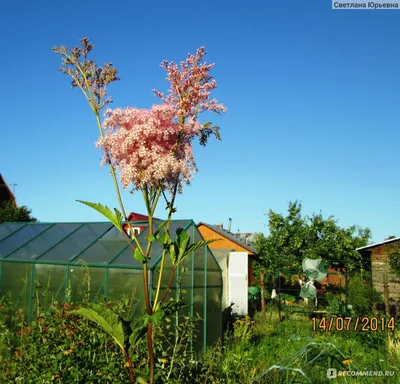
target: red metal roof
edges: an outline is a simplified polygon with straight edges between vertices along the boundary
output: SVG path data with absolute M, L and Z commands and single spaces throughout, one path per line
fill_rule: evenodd
M 130 221 L 146 221 L 148 220 L 148 216 L 133 212 L 131 212 L 128 216 L 127 220 Z M 153 218 L 155 220 L 159 220 L 161 219 Z

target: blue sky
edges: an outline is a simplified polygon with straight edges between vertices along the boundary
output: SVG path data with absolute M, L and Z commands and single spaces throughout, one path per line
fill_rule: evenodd
M 80 92 L 69 87 L 70 79 L 58 71 L 61 59 L 50 50 L 55 45 L 77 46 L 80 38 L 87 36 L 96 44 L 93 57 L 98 63 L 111 62 L 119 69 L 120 81 L 111 85 L 109 91 L 114 101 L 112 107 L 130 106 L 146 108 L 159 101 L 152 94 L 153 87 L 165 92 L 169 87 L 159 63 L 165 59 L 178 62 L 202 45 L 207 47 L 206 61 L 217 63 L 212 72 L 219 85 L 214 95 L 227 106 L 229 112 L 212 120 L 221 127 L 222 141 L 211 140 L 206 149 L 196 144 L 195 152 L 199 170 L 192 185 L 179 197 L 177 218 L 189 218 L 214 224 L 232 219 L 232 231 L 264 232 L 267 221 L 265 214 L 269 210 L 285 213 L 289 201 L 301 200 L 305 214 L 322 211 L 325 216 L 334 215 L 344 227 L 355 224 L 372 229 L 373 241 L 380 241 L 390 235 L 400 236 L 400 205 L 398 195 L 400 184 L 399 151 L 400 105 L 400 10 L 332 10 L 330 1 L 257 1 L 149 2 L 103 1 L 3 1 L 0 19 L 2 111 L 0 150 L 0 171 L 8 183 L 17 183 L 15 191 L 18 203 L 30 207 L 39 221 L 104 221 L 100 215 L 74 201 L 79 199 L 117 206 L 113 185 L 107 169 L 100 166 L 101 152 L 94 146 L 98 133 L 94 117 Z M 126 210 L 145 213 L 141 196 L 123 192 Z M 159 206 L 157 216 L 165 217 L 165 206 Z

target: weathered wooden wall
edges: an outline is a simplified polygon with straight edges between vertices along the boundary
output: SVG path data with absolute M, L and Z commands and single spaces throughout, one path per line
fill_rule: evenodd
M 384 280 L 384 273 L 388 273 L 389 298 L 400 304 L 400 279 L 394 275 L 390 273 L 390 270 L 388 262 L 388 257 L 389 253 L 400 246 L 399 242 L 394 242 L 396 243 L 384 244 L 371 249 L 371 257 L 372 277 L 373 285 L 379 292 L 383 293 L 384 287 L 383 278 Z

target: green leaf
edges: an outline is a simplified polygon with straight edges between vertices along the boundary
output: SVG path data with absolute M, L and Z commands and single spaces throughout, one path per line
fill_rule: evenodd
M 182 248 L 179 252 L 179 256 L 176 261 L 174 265 L 177 266 L 188 256 L 193 252 L 200 248 L 204 247 L 213 242 L 219 240 L 215 239 L 217 240 L 204 240 L 193 243 L 189 245 L 186 242 L 182 244 Z
M 165 318 L 166 317 L 179 311 L 184 308 L 185 308 L 189 306 L 183 302 L 182 301 L 171 298 L 170 300 L 161 304 L 161 307 L 164 313 Z
M 162 248 L 167 248 L 172 244 L 172 240 L 170 236 L 167 232 L 164 232 L 163 234 L 157 237 L 158 242 L 164 247 Z
M 92 208 L 104 216 L 121 232 L 123 232 L 122 224 L 123 218 L 122 214 L 121 213 L 118 209 L 114 208 L 114 213 L 106 206 L 101 205 L 103 204 L 88 202 L 87 201 L 75 200 L 77 201 L 88 206 Z
M 132 332 L 129 338 L 129 343 L 131 348 L 135 348 L 139 341 L 146 335 L 147 329 L 147 321 L 139 325 L 134 326 L 131 328 Z
M 68 314 L 73 315 L 78 315 L 96 323 L 100 327 L 115 340 L 116 343 L 118 344 L 122 351 L 125 351 L 124 346 L 124 333 L 122 323 L 118 315 L 113 312 L 112 310 L 108 309 L 101 305 L 97 304 L 92 304 L 92 308 L 82 308 L 68 312 Z
M 165 317 L 165 313 L 162 309 L 158 309 L 156 312 L 155 311 L 151 317 L 151 321 L 153 324 L 157 324 L 158 323 Z
M 153 232 L 153 234 L 145 238 L 147 240 L 150 242 L 157 240 L 158 236 L 161 231 L 165 226 L 168 222 L 169 221 L 164 221 L 166 222 L 161 223 L 159 227 Z
M 139 248 L 136 248 L 134 252 L 134 257 L 137 261 L 145 263 L 146 262 L 146 258 L 140 250 Z

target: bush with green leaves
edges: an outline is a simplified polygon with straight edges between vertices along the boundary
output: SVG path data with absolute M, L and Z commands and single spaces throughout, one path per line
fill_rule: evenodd
M 364 316 L 371 313 L 374 309 L 374 305 L 382 301 L 381 294 L 373 287 L 369 276 L 364 273 L 365 275 L 357 274 L 351 277 L 348 286 L 348 302 L 353 308 L 357 316 Z
M 124 365 L 117 346 L 109 336 L 93 323 L 79 316 L 71 315 L 70 312 L 79 307 L 73 307 L 68 303 L 52 305 L 50 314 L 36 317 L 31 323 L 27 323 L 21 310 L 14 312 L 12 322 L 7 329 L 9 336 L 5 341 L 9 351 L 9 356 L 0 362 L 0 383 L 13 383 L 22 379 L 24 383 L 77 382 L 100 383 L 125 382 L 129 380 L 128 372 Z M 10 308 L 4 307 L 0 314 L 0 319 L 4 319 L 3 315 L 9 316 Z
M 13 383 L 21 379 L 25 383 L 76 382 L 99 383 L 130 382 L 130 370 L 136 381 L 148 375 L 148 358 L 146 342 L 133 332 L 128 330 L 131 322 L 127 316 L 131 311 L 128 307 L 131 302 L 123 300 L 98 304 L 85 303 L 84 307 L 67 303 L 54 303 L 48 312 L 37 314 L 32 322 L 28 323 L 22 311 L 13 305 L 7 296 L 0 300 L 0 383 Z M 196 326 L 200 319 L 182 315 L 175 311 L 177 304 L 171 299 L 169 305 L 175 314 L 165 318 L 163 323 L 155 321 L 154 334 L 156 342 L 154 346 L 157 353 L 157 374 L 155 381 L 159 383 L 178 383 L 187 372 L 187 368 L 194 359 L 194 355 L 191 351 L 192 345 L 196 340 Z M 121 349 L 124 353 L 131 352 L 130 361 L 121 353 Z M 144 319 L 138 318 L 131 330 L 138 329 L 137 323 Z

